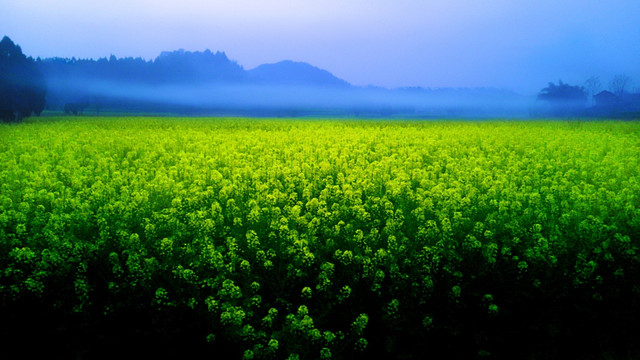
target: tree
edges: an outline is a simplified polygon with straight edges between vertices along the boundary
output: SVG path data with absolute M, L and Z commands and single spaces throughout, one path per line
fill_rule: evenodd
M 622 95 L 630 88 L 632 81 L 631 77 L 625 74 L 620 74 L 615 76 L 610 82 L 609 85 L 609 90 L 618 96 Z
M 537 99 L 546 102 L 549 107 L 548 109 L 549 115 L 555 115 L 564 116 L 575 115 L 584 110 L 587 100 L 586 92 L 584 88 L 580 86 L 574 86 L 564 83 L 560 80 L 557 85 L 551 82 L 539 92 Z
M 584 84 L 584 88 L 586 91 L 589 100 L 592 105 L 593 105 L 595 100 L 594 101 L 593 96 L 600 92 L 602 89 L 602 85 L 600 80 L 598 76 L 592 76 L 586 80 Z
M 38 116 L 43 111 L 45 104 L 46 87 L 43 75 L 38 69 L 34 60 L 30 57 L 26 57 L 19 46 L 15 44 L 6 35 L 0 42 L 0 121 L 12 121 L 19 120 L 34 113 Z

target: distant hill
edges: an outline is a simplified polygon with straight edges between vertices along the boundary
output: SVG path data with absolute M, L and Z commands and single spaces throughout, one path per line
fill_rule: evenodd
M 80 113 L 84 110 L 99 114 L 106 111 L 148 113 L 166 112 L 192 114 L 224 114 L 269 116 L 328 115 L 351 115 L 367 117 L 385 116 L 420 117 L 461 116 L 474 117 L 526 115 L 529 99 L 512 92 L 490 88 L 449 88 L 433 89 L 417 87 L 390 89 L 372 86 L 364 87 L 354 86 L 325 70 L 306 63 L 287 60 L 246 70 L 223 52 L 201 51 L 192 52 L 181 50 L 162 53 L 154 59 L 130 58 L 71 59 L 57 58 L 38 59 L 37 65 L 47 82 L 47 108 L 51 110 L 67 110 L 73 113 Z
M 247 71 L 248 79 L 253 82 L 264 84 L 297 85 L 329 86 L 338 87 L 349 87 L 350 83 L 338 78 L 329 72 L 306 63 L 287 60 L 277 63 L 261 65 L 251 70 Z

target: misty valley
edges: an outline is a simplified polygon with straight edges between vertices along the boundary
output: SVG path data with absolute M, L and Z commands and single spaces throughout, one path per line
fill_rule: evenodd
M 328 116 L 372 118 L 410 118 L 414 119 L 457 118 L 602 117 L 631 119 L 640 115 L 640 94 L 630 92 L 630 78 L 620 75 L 609 91 L 604 89 L 597 78 L 591 78 L 586 86 L 573 86 L 562 82 L 550 83 L 536 96 L 528 96 L 497 88 L 447 88 L 427 89 L 419 87 L 389 88 L 354 86 L 324 70 L 302 62 L 283 61 L 246 70 L 222 52 L 192 52 L 181 50 L 162 53 L 152 61 L 135 58 L 68 59 L 62 58 L 31 59 L 22 54 L 20 47 L 5 36 L 0 45 L 5 55 L 15 53 L 13 59 L 23 57 L 22 61 L 8 61 L 0 85 L 9 96 L 0 105 L 3 120 L 8 121 L 33 113 L 79 115 L 139 114 L 245 116 L 269 117 Z

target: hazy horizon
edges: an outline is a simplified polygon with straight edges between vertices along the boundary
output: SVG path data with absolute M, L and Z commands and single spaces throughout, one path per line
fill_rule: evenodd
M 34 57 L 102 58 L 107 56 L 154 58 L 164 51 L 183 49 L 190 51 L 224 51 L 228 57 L 248 70 L 262 64 L 288 60 L 305 62 L 325 70 L 356 86 L 370 85 L 390 88 L 419 86 L 427 88 L 458 87 L 491 87 L 513 90 L 525 95 L 534 94 L 553 80 L 580 85 L 590 76 L 599 76 L 604 89 L 613 76 L 624 73 L 633 79 L 632 89 L 640 86 L 640 2 L 633 0 L 609 2 L 571 0 L 562 2 L 493 0 L 487 1 L 360 1 L 341 2 L 334 0 L 319 2 L 273 0 L 269 1 L 241 0 L 230 3 L 187 0 L 180 2 L 138 0 L 87 2 L 76 0 L 45 3 L 33 0 L 5 0 L 0 13 L 3 33 L 21 46 L 25 54 Z

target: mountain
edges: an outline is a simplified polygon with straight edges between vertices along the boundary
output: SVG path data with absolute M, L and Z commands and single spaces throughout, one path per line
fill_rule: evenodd
M 261 84 L 294 85 L 300 85 L 330 87 L 350 87 L 349 83 L 335 76 L 327 71 L 303 62 L 297 62 L 287 60 L 276 63 L 261 65 L 251 70 L 247 71 L 248 79 L 252 82 Z

